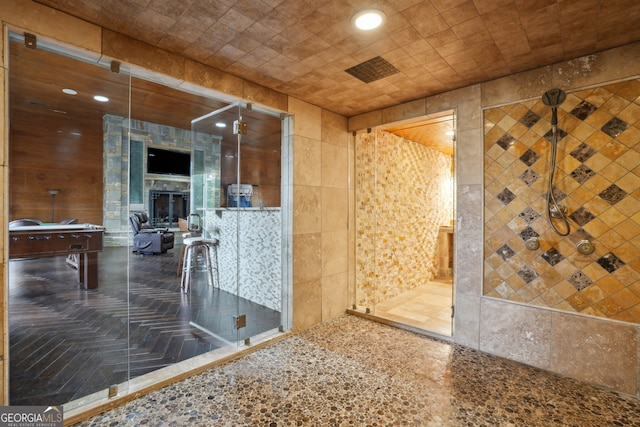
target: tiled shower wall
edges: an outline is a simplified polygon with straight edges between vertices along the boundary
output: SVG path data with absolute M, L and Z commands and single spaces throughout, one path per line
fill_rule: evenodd
M 452 157 L 420 144 L 383 131 L 357 134 L 355 143 L 356 263 L 356 304 L 360 307 L 373 308 L 378 303 L 389 299 L 433 279 L 437 272 L 437 238 L 440 226 L 451 226 L 453 216 Z
M 640 323 L 640 160 L 640 81 L 635 79 L 570 93 L 558 109 L 558 139 L 557 168 L 554 180 L 554 194 L 559 203 L 565 206 L 572 231 L 566 238 L 556 234 L 549 226 L 546 211 L 546 197 L 550 168 L 551 144 L 551 109 L 539 99 L 484 110 L 485 255 L 483 291 L 484 295 L 540 306 L 636 323 Z M 595 252 L 590 255 L 581 255 L 575 245 L 584 238 L 595 244 Z M 540 244 L 539 250 L 526 250 L 525 240 L 538 237 Z M 557 221 L 558 228 L 563 231 L 564 225 Z

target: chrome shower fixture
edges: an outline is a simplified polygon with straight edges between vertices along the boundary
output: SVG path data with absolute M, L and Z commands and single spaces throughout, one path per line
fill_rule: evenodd
M 540 243 L 538 239 L 538 238 L 533 237 L 531 238 L 530 238 L 525 241 L 525 245 L 526 249 L 533 251 L 538 250 L 540 247 Z
M 552 206 L 549 212 L 552 218 L 561 218 L 565 215 L 566 215 L 567 210 L 566 206 L 565 206 L 561 204 L 557 204 L 553 206 Z
M 548 106 L 552 107 L 552 118 L 551 122 L 552 126 L 557 125 L 557 107 L 562 104 L 566 100 L 566 96 L 565 92 L 560 89 L 551 89 L 543 94 L 542 99 L 543 103 Z
M 566 97 L 566 93 L 560 89 L 555 88 L 549 90 L 542 95 L 542 102 L 546 105 L 551 107 L 552 113 L 551 123 L 552 127 L 552 148 L 550 174 L 548 182 L 547 201 L 547 218 L 552 229 L 561 236 L 567 236 L 570 232 L 570 226 L 566 214 L 566 208 L 558 204 L 553 193 L 553 184 L 556 167 L 557 145 L 558 134 L 557 127 L 558 120 L 557 115 L 557 107 L 565 101 Z M 565 231 L 561 231 L 554 222 L 552 218 L 560 219 L 564 224 Z
M 588 255 L 593 253 L 595 250 L 595 245 L 590 241 L 585 239 L 580 241 L 575 245 L 578 251 L 578 252 L 584 255 Z

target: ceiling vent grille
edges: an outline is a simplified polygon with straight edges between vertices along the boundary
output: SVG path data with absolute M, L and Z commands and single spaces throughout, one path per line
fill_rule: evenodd
M 389 76 L 399 72 L 400 71 L 383 58 L 378 56 L 345 70 L 348 73 L 366 83 L 369 83 Z

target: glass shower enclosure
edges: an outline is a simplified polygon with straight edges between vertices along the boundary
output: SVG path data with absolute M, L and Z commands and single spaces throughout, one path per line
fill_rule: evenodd
M 355 256 L 355 285 L 353 289 L 353 309 L 393 323 L 444 336 L 452 336 L 453 282 L 454 160 L 453 137 L 444 134 L 455 129 L 454 112 L 445 112 L 415 122 L 392 124 L 354 135 L 355 166 L 354 170 Z
M 252 337 L 276 331 L 281 327 L 282 297 L 282 244 L 283 234 L 281 200 L 280 196 L 281 120 L 279 116 L 256 110 L 251 104 L 234 103 L 192 120 L 192 132 L 195 141 L 209 141 L 214 148 L 210 159 L 194 148 L 193 159 L 191 220 L 201 225 L 192 228 L 198 236 L 189 239 L 185 259 L 185 270 L 191 282 L 185 290 L 193 306 L 208 307 L 193 313 L 192 324 L 212 335 L 220 337 L 233 345 L 250 344 Z
M 39 217 L 45 222 L 57 222 L 72 216 L 79 222 L 105 226 L 103 249 L 98 255 L 98 287 L 84 290 L 77 283 L 77 273 L 64 256 L 10 260 L 8 276 L 10 399 L 11 405 L 65 405 L 65 414 L 80 411 L 87 404 L 124 395 L 154 378 L 164 378 L 163 368 L 170 377 L 173 365 L 183 362 L 192 369 L 192 357 L 205 355 L 210 363 L 221 349 L 236 351 L 290 328 L 288 290 L 291 266 L 290 243 L 290 208 L 286 194 L 289 173 L 281 157 L 288 154 L 290 117 L 241 102 L 230 103 L 158 84 L 129 74 L 125 67 L 101 64 L 41 40 L 37 49 L 26 48 L 21 35 L 14 35 L 10 48 L 11 127 L 9 158 L 10 176 L 10 218 Z M 174 235 L 174 247 L 156 254 L 133 252 L 130 215 L 143 211 L 150 217 L 149 226 Z M 187 172 L 149 168 L 149 155 L 157 149 L 189 161 Z M 178 219 L 191 223 L 193 230 L 184 232 L 178 227 Z M 101 102 L 91 99 L 95 93 L 109 99 Z M 167 195 L 167 200 L 154 204 L 154 198 Z M 56 190 L 53 207 L 50 190 Z M 188 287 L 182 277 L 189 272 Z

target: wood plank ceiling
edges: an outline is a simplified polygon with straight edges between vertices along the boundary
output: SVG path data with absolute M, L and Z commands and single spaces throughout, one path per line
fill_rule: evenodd
M 165 0 L 160 1 L 120 0 L 73 1 L 69 0 L 36 0 L 38 2 L 88 21 L 309 102 L 347 117 L 585 55 L 640 40 L 640 2 L 636 0 L 276 0 L 221 0 L 217 1 Z M 366 84 L 344 71 L 375 57 L 381 57 L 400 71 L 396 74 Z M 387 19 L 381 28 L 365 33 L 352 28 L 351 19 L 355 13 L 371 6 L 383 11 Z
M 227 103 L 185 92 L 151 82 L 135 78 L 131 79 L 131 105 L 129 105 L 129 76 L 123 73 L 119 74 L 93 64 L 86 63 L 42 49 L 30 49 L 13 40 L 10 45 L 10 110 L 13 117 L 41 117 L 40 128 L 55 129 L 59 137 L 55 143 L 61 146 L 69 143 L 69 139 L 86 133 L 106 114 L 128 117 L 131 107 L 131 118 L 183 129 L 191 129 L 191 120 L 227 106 Z M 259 146 L 264 149 L 280 149 L 280 119 L 245 110 L 244 115 L 252 124 L 252 134 L 261 134 L 260 139 L 244 138 L 243 143 L 250 146 Z M 223 130 L 215 129 L 225 143 L 235 141 L 231 124 L 238 117 L 237 109 L 225 113 L 224 120 L 230 125 Z M 12 132 L 33 132 L 33 123 L 12 120 Z M 95 102 L 93 95 L 101 95 L 109 97 L 108 103 Z M 73 89 L 77 95 L 66 95 L 62 89 Z
M 640 2 L 633 0 L 389 0 L 371 2 L 364 0 L 253 0 L 226 0 L 206 2 L 188 0 L 138 1 L 134 0 L 77 2 L 69 0 L 34 0 L 40 3 L 120 33 L 304 100 L 347 117 L 607 49 L 640 40 Z M 214 107 L 211 101 L 142 81 L 134 81 L 132 113 L 142 119 L 184 128 L 200 107 L 204 110 Z M 399 73 L 365 84 L 344 70 L 376 57 L 382 58 L 398 69 Z M 383 27 L 368 33 L 359 32 L 352 27 L 351 18 L 358 11 L 372 6 L 384 12 L 387 18 Z M 427 130 L 418 129 L 414 123 L 411 139 L 443 136 L 430 122 Z M 434 142 L 436 146 L 451 145 L 450 137 L 445 136 Z M 32 76 L 31 83 L 43 76 Z M 406 128 L 400 136 L 408 137 Z M 106 83 L 112 76 L 103 75 Z

